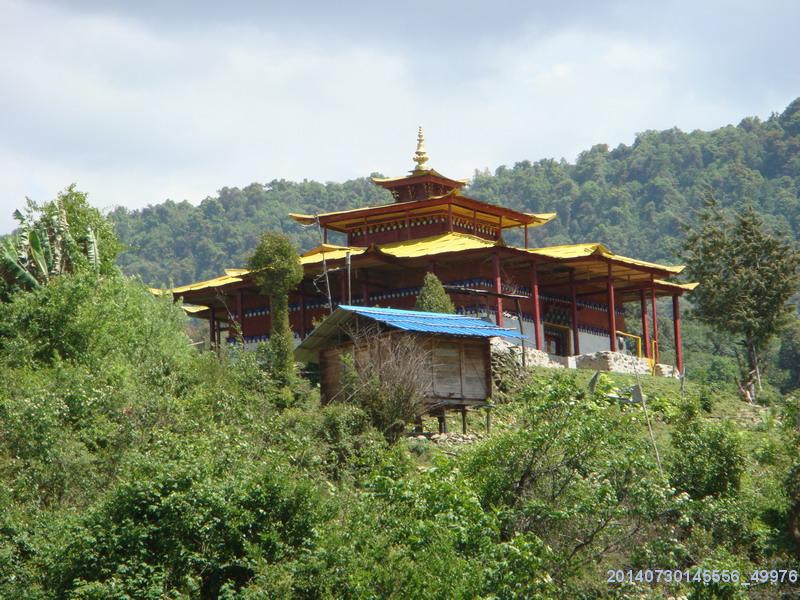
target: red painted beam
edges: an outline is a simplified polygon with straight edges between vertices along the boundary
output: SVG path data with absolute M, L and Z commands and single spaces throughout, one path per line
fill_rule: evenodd
M 495 252 L 492 257 L 494 284 L 494 291 L 498 294 L 502 293 L 502 285 L 499 253 Z M 503 306 L 501 297 L 496 297 L 495 302 L 496 322 L 497 326 L 502 327 L 503 325 Z

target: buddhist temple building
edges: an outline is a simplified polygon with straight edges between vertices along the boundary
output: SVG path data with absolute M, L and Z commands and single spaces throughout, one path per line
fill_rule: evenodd
M 290 296 L 290 323 L 298 342 L 339 305 L 412 309 L 426 273 L 433 272 L 443 282 L 460 314 L 480 317 L 502 327 L 519 329 L 526 337 L 528 346 L 554 357 L 572 357 L 606 351 L 636 356 L 683 370 L 680 328 L 680 297 L 697 285 L 671 282 L 684 268 L 619 256 L 599 242 L 546 247 L 529 247 L 530 228 L 547 226 L 556 214 L 522 212 L 474 199 L 464 192 L 466 181 L 451 179 L 431 168 L 420 128 L 413 170 L 404 177 L 372 179 L 375 184 L 389 191 L 394 201 L 383 205 L 313 215 L 289 214 L 296 222 L 319 229 L 320 245 L 300 255 L 305 278 Z M 208 320 L 212 344 L 238 341 L 250 344 L 268 340 L 271 308 L 246 269 L 229 269 L 221 277 L 172 289 L 173 297 L 182 299 L 193 316 Z M 663 297 L 672 299 L 674 356 L 660 356 L 656 299 Z M 623 306 L 635 305 L 640 336 L 627 333 Z M 505 231 L 522 229 L 520 246 L 509 246 L 504 240 Z M 345 243 L 327 243 L 332 231 Z

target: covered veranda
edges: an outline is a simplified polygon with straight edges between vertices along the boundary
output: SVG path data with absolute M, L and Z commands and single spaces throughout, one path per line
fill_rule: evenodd
M 675 347 L 674 365 L 679 372 L 684 369 L 681 339 L 680 298 L 697 284 L 678 284 L 666 280 L 679 274 L 683 267 L 657 264 L 616 255 L 601 244 L 583 244 L 538 248 L 507 247 L 502 240 L 491 240 L 461 233 L 446 233 L 426 238 L 372 245 L 368 247 L 323 245 L 301 256 L 306 278 L 290 297 L 291 325 L 300 340 L 335 306 L 342 304 L 412 308 L 426 271 L 434 272 L 446 285 L 494 292 L 494 296 L 476 307 L 475 296 L 450 292 L 459 313 L 489 315 L 498 326 L 514 326 L 513 318 L 527 330 L 529 347 L 561 356 L 573 356 L 600 351 L 633 353 L 654 363 L 663 361 L 659 348 L 658 298 L 671 298 Z M 221 343 L 221 332 L 228 332 L 228 340 L 259 341 L 269 332 L 269 302 L 258 291 L 249 272 L 243 269 L 228 270 L 225 276 L 173 290 L 173 294 L 188 303 L 205 306 L 193 315 L 209 319 L 212 344 Z M 628 333 L 622 306 L 635 303 L 641 322 L 640 336 Z M 504 293 L 522 297 L 519 301 L 502 298 Z

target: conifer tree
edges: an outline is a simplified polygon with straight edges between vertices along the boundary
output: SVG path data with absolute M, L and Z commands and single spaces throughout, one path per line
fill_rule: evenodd
M 280 233 L 268 232 L 263 234 L 259 243 L 249 261 L 248 265 L 261 292 L 270 298 L 271 329 L 269 343 L 269 360 L 271 374 L 278 384 L 287 385 L 294 377 L 293 341 L 289 323 L 288 295 L 302 280 L 303 272 L 296 249 L 288 237 Z
M 684 259 L 687 266 L 686 273 L 693 280 L 701 283 L 692 295 L 695 316 L 708 324 L 739 338 L 744 356 L 737 356 L 741 366 L 740 388 L 744 397 L 751 401 L 755 399 L 756 384 L 760 384 L 759 357 L 772 337 L 781 332 L 793 310 L 788 301 L 797 290 L 800 256 L 794 244 L 769 232 L 753 208 L 749 207 L 732 217 L 722 212 L 711 198 L 700 213 L 697 228 L 688 230 L 684 246 Z
M 417 298 L 415 308 L 421 311 L 435 312 L 452 314 L 455 313 L 455 306 L 445 290 L 441 282 L 435 274 L 428 272 L 425 276 L 423 285 Z

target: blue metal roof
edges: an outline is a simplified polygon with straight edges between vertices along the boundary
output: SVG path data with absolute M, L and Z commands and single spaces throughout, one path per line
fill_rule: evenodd
M 396 329 L 420 333 L 486 338 L 491 337 L 526 338 L 515 330 L 503 328 L 478 318 L 460 315 L 384 308 L 341 305 L 306 337 L 296 349 L 295 354 L 299 361 L 312 361 L 320 350 L 334 343 L 339 337 L 342 325 L 357 315 L 370 319 Z
M 341 305 L 338 310 L 347 311 L 385 324 L 400 329 L 408 331 L 477 337 L 493 337 L 497 336 L 517 338 L 523 337 L 516 331 L 500 327 L 478 318 L 461 315 L 398 309 Z

